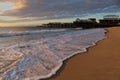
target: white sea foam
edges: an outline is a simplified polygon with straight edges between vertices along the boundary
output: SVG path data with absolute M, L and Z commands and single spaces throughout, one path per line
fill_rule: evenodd
M 0 37 L 5 37 L 18 36 L 27 35 L 36 34 L 43 33 L 52 32 L 65 31 L 67 29 L 63 29 L 57 30 L 59 29 L 55 29 L 53 30 L 42 30 L 30 31 L 24 31 L 14 32 L 12 31 L 11 33 L 11 31 L 7 33 L 2 33 L 1 32 Z
M 68 31 L 67 33 L 52 37 L 46 38 L 39 40 L 35 40 L 27 42 L 21 42 L 21 44 L 17 44 L 13 46 L 6 48 L 0 50 L 3 55 L 4 52 L 4 54 L 3 58 L 9 60 L 15 60 L 18 58 L 22 57 L 21 62 L 20 60 L 17 64 L 16 63 L 12 69 L 6 72 L 3 72 L 0 74 L 2 79 L 5 80 L 35 80 L 49 77 L 56 73 L 56 72 L 62 65 L 64 60 L 65 60 L 76 54 L 83 52 L 85 52 L 88 47 L 95 45 L 96 42 L 105 38 L 105 32 L 107 32 L 103 29 L 92 29 L 88 30 L 78 30 Z M 7 55 L 8 54 L 10 55 Z

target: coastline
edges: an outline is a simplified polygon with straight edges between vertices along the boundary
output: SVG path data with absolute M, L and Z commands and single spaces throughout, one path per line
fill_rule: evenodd
M 81 51 L 76 52 L 70 56 L 69 56 L 61 61 L 62 65 L 61 63 L 61 67 L 60 65 L 59 68 L 53 73 L 55 74 L 52 74 L 47 77 L 39 79 L 40 80 L 54 80 L 52 79 L 58 80 L 56 79 L 58 75 L 59 76 L 62 71 L 64 71 L 66 64 L 67 66 L 68 61 L 74 57 L 88 52 L 89 48 L 96 46 L 97 46 L 100 41 L 102 41 L 108 37 L 105 36 L 104 38 L 100 40 L 98 40 L 90 46 L 89 47 L 84 49 L 84 50 L 80 52 Z M 103 29 L 106 31 L 104 33 L 105 35 L 109 32 L 107 29 Z
M 73 56 L 73 55 L 81 53 L 82 52 L 80 51 L 85 52 L 88 47 L 95 45 L 96 42 L 105 38 L 105 32 L 107 32 L 103 29 L 93 29 L 89 30 L 84 30 L 78 31 L 80 30 L 73 32 L 75 31 L 72 31 L 61 36 L 55 37 L 54 36 L 54 41 L 52 37 L 47 39 L 46 38 L 44 43 L 44 37 L 42 41 L 41 40 L 37 40 L 26 42 L 22 42 L 24 43 L 12 45 L 5 49 L 6 54 L 8 50 L 10 52 L 14 55 L 14 53 L 19 52 L 23 54 L 23 57 L 21 61 L 10 71 L 8 73 L 7 77 L 5 77 L 5 80 L 12 79 L 36 79 L 36 80 L 44 78 L 49 77 L 56 73 L 56 71 L 60 68 L 59 66 L 63 65 L 60 62 L 64 63 L 61 61 L 68 59 L 68 58 Z M 58 55 L 56 54 L 54 55 L 57 51 Z M 44 53 L 45 54 L 40 54 L 40 53 Z M 53 48 L 51 47 L 49 46 L 53 46 Z M 13 51 L 14 49 L 15 51 L 15 52 Z M 45 64 L 43 63 L 44 61 L 45 63 Z M 51 50 L 52 48 L 52 52 Z M 51 58 L 52 56 L 52 60 Z
M 111 40 L 111 34 L 117 35 L 115 34 L 115 31 L 118 30 L 116 33 L 120 31 L 119 27 L 113 27 L 111 28 L 106 28 L 104 29 L 108 32 L 105 33 L 107 37 L 107 39 L 104 39 L 97 42 L 95 46 L 92 46 L 87 49 L 87 52 L 83 52 L 83 54 L 77 54 L 70 58 L 64 61 L 62 67 L 58 70 L 56 74 L 49 78 L 45 79 L 40 79 L 43 80 L 74 80 L 72 79 L 76 80 L 80 79 L 81 80 L 102 80 L 100 79 L 104 80 L 119 80 L 120 78 L 119 79 L 116 79 L 116 78 L 115 74 L 114 76 L 111 75 L 113 73 L 116 73 L 113 71 L 112 73 L 111 71 L 112 70 L 111 67 L 115 67 L 111 64 L 111 66 L 107 65 L 107 62 L 106 65 L 104 61 L 104 60 L 109 62 L 110 60 L 106 58 L 105 57 L 108 57 L 110 56 L 112 60 L 112 56 L 108 55 L 108 53 L 106 54 L 105 53 L 99 54 L 100 53 L 102 52 L 98 49 L 101 48 L 104 50 L 103 51 L 107 52 L 109 48 L 109 47 L 105 50 L 102 48 L 106 48 L 104 46 L 105 43 L 108 44 L 107 42 L 110 42 Z M 98 65 L 100 65 L 99 62 L 103 65 L 100 66 Z M 105 69 L 102 69 L 101 66 L 104 68 L 105 67 Z M 109 69 L 110 71 L 110 75 L 109 73 Z M 95 54 L 97 53 L 98 51 L 98 54 Z M 104 55 L 107 55 L 105 56 L 104 58 Z M 90 58 L 91 60 L 91 61 L 89 60 Z M 94 63 L 98 62 L 97 63 L 97 64 Z M 100 56 L 101 58 L 98 57 Z M 119 36 L 115 36 L 117 37 Z M 112 76 L 112 78 L 110 77 Z M 109 40 L 110 38 L 110 41 Z M 91 64 L 92 63 L 94 64 Z M 86 65 L 88 66 L 85 66 Z M 116 68 L 115 69 L 116 71 Z M 106 75 L 108 76 L 105 76 Z M 109 76 L 109 79 L 108 77 Z M 117 77 L 118 78 L 118 75 Z M 105 66 L 104 65 L 105 64 Z
M 67 61 L 75 56 L 79 54 L 82 54 L 88 51 L 88 48 L 92 47 L 96 45 L 97 45 L 98 42 L 106 38 L 105 36 L 103 37 L 102 38 L 97 40 L 87 47 L 85 48 L 82 49 L 84 50 L 75 52 L 74 53 L 67 57 L 62 59 L 60 62 L 61 62 L 61 65 L 54 69 L 55 70 L 46 76 L 42 76 L 44 77 L 39 78 L 39 80 L 50 80 L 57 77 L 57 74 L 58 76 L 60 72 L 61 73 L 63 71 Z M 107 31 L 108 30 L 104 30 L 104 35 L 106 35 Z

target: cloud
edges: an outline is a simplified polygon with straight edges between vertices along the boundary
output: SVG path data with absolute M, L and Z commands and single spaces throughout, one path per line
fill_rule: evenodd
M 13 4 L 13 8 L 12 10 L 8 10 L 6 11 L 2 14 L 0 15 L 7 16 L 11 16 L 23 18 L 31 18 L 31 17 L 35 19 L 37 18 L 42 19 L 51 19 L 64 18 L 68 18 L 70 17 L 81 16 L 79 15 L 84 16 L 86 14 L 98 13 L 102 13 L 100 12 L 102 11 L 106 12 L 119 11 L 120 7 L 119 8 L 120 1 L 118 0 L 106 0 L 108 1 L 102 0 L 1 0 L 1 2 L 11 2 Z

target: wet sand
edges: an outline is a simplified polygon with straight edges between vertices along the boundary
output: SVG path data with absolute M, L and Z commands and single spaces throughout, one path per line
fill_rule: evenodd
M 88 52 L 87 52 L 83 54 L 79 54 L 66 61 L 64 67 L 63 65 L 63 69 L 60 70 L 55 78 L 49 79 L 52 80 L 120 80 L 120 27 L 115 27 L 111 28 L 107 28 L 107 29 L 109 32 L 107 34 L 107 38 L 99 42 L 98 43 L 97 45 L 88 49 Z

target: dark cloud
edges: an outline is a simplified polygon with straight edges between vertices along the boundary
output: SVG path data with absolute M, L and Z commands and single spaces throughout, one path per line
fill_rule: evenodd
M 103 0 L 20 0 L 17 2 L 15 1 L 17 0 L 8 0 L 6 1 L 11 1 L 16 3 L 17 4 L 19 2 L 20 4 L 18 5 L 23 7 L 17 7 L 17 5 L 15 9 L 11 10 L 5 12 L 4 15 L 10 16 L 25 17 L 23 18 L 28 17 L 34 17 L 38 18 L 39 16 L 39 19 L 48 19 L 63 18 L 72 17 L 88 14 L 97 13 L 101 13 L 102 11 L 107 12 L 114 12 L 112 11 L 118 12 L 120 10 L 119 3 L 120 5 L 120 0 L 105 0 L 107 1 Z M 2 0 L 4 1 L 6 0 Z

